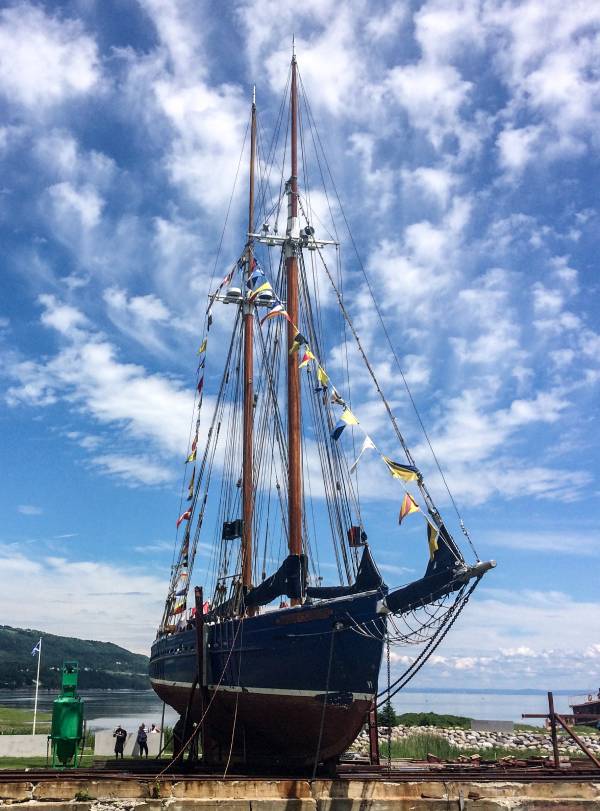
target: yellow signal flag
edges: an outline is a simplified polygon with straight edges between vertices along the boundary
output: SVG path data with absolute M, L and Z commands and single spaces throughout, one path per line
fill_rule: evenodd
M 430 561 L 432 561 L 438 549 L 438 541 L 439 533 L 438 529 L 433 526 L 428 521 L 427 526 L 427 531 Z
M 272 287 L 270 283 L 266 281 L 250 294 L 249 299 L 253 299 L 261 293 L 272 291 Z
M 401 479 L 405 481 L 411 481 L 418 480 L 419 474 L 416 467 L 405 465 L 395 462 L 386 456 L 382 456 L 383 461 L 384 461 L 393 477 Z
M 351 411 L 351 410 L 346 407 L 340 417 L 340 419 L 348 425 L 358 425 L 359 421 Z
M 319 365 L 317 371 L 317 378 L 319 383 L 323 388 L 327 388 L 329 384 L 329 378 L 324 369 Z
M 204 338 L 197 352 L 198 355 L 202 354 L 206 351 L 207 345 L 207 338 Z

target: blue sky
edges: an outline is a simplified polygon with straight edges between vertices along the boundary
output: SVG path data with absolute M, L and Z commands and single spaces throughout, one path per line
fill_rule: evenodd
M 170 562 L 193 396 L 195 362 L 209 282 L 247 122 L 251 85 L 256 83 L 261 124 L 269 135 L 285 82 L 294 29 L 301 73 L 359 249 L 433 443 L 481 556 L 499 560 L 435 658 L 419 676 L 419 685 L 586 688 L 600 679 L 598 420 L 600 329 L 597 270 L 600 10 L 592 4 L 533 0 L 510 2 L 339 3 L 330 1 L 217 3 L 180 0 L 77 0 L 61 3 L 7 3 L 0 12 L 0 223 L 3 243 L 0 312 L 2 346 L 0 604 L 3 622 L 116 642 L 147 651 L 159 618 Z M 421 525 L 397 528 L 398 492 L 374 459 L 361 464 L 361 493 L 373 549 L 390 582 L 401 582 L 426 564 Z M 390 358 L 350 249 L 344 248 L 347 303 L 414 452 L 453 531 L 458 530 Z M 239 182 L 216 273 L 221 277 L 242 246 L 246 191 Z M 381 442 L 393 443 L 373 393 L 359 385 L 352 403 L 364 426 Z M 340 342 L 326 358 L 328 371 L 342 374 Z M 395 668 L 411 652 L 396 650 Z M 350 366 L 362 375 L 354 352 Z

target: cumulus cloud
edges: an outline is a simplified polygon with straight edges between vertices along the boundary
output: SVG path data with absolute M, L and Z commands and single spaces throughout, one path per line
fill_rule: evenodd
M 167 585 L 166 580 L 147 573 L 133 566 L 119 565 L 99 561 L 53 557 L 30 558 L 10 548 L 0 546 L 0 567 L 4 575 L 0 598 L 0 608 L 5 623 L 18 627 L 29 627 L 65 636 L 113 642 L 147 655 L 159 621 Z M 43 595 L 44 609 L 41 615 L 38 601 L 22 600 L 23 582 L 27 582 L 31 593 Z M 70 610 L 76 604 L 77 612 Z
M 19 3 L 2 10 L 0 14 L 0 50 L 3 55 L 0 65 L 0 92 L 13 103 L 17 102 L 35 112 L 88 92 L 96 85 L 100 78 L 100 70 L 96 43 L 90 35 L 85 32 L 80 22 L 48 15 L 40 7 L 27 3 Z
M 44 309 L 42 322 L 62 333 L 68 344 L 45 362 L 15 361 L 8 372 L 17 382 L 8 388 L 6 397 L 9 405 L 15 406 L 19 404 L 46 406 L 62 401 L 68 407 L 81 410 L 97 423 L 117 429 L 130 439 L 150 441 L 167 460 L 187 447 L 187 432 L 193 401 L 192 395 L 177 381 L 161 375 L 149 373 L 142 366 L 120 362 L 116 348 L 94 331 L 79 329 L 88 322 L 77 310 L 48 295 L 40 298 Z M 127 479 L 133 479 L 136 469 L 138 482 L 149 484 L 165 483 L 171 479 L 167 469 L 158 463 L 143 459 L 139 467 L 117 456 L 109 454 L 101 457 L 98 465 Z

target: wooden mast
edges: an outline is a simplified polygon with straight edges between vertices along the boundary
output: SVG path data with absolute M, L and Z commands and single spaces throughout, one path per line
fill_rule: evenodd
M 298 273 L 297 254 L 299 234 L 298 202 L 297 131 L 298 120 L 297 75 L 296 54 L 292 56 L 291 77 L 291 175 L 288 185 L 288 212 L 286 254 L 287 301 L 286 309 L 289 315 L 287 330 L 288 344 L 287 365 L 287 386 L 288 390 L 287 415 L 288 443 L 288 496 L 289 518 L 289 554 L 298 555 L 302 554 L 302 501 L 300 415 L 300 383 L 297 354 L 290 352 L 295 336 L 295 325 L 299 323 L 298 290 Z M 291 604 L 298 604 L 301 600 L 293 599 Z
M 243 460 L 242 483 L 243 522 L 242 531 L 242 585 L 249 588 L 252 586 L 253 501 L 253 430 L 254 408 L 253 377 L 253 333 L 254 305 L 246 295 L 243 306 L 244 348 L 243 391 Z M 255 92 L 253 88 L 253 98 L 251 112 L 251 129 L 250 152 L 248 225 L 248 234 L 254 233 L 254 182 L 256 147 L 256 115 Z M 247 248 L 246 265 L 247 279 L 253 271 L 253 239 L 249 237 Z

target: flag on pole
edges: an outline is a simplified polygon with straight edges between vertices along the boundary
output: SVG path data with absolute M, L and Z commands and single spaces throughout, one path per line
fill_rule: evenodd
M 359 424 L 359 421 L 349 409 L 345 408 L 334 428 L 331 433 L 331 437 L 334 441 L 338 440 L 346 426 L 347 425 L 354 425 Z
M 412 513 L 420 510 L 418 505 L 409 493 L 406 493 L 403 499 L 399 515 L 399 519 L 398 523 L 401 524 L 404 518 Z
M 307 348 L 303 356 L 298 368 L 302 368 L 308 365 L 311 360 L 315 360 L 315 357 L 311 350 L 307 346 Z
M 34 647 L 31 652 L 32 657 L 33 656 L 40 653 L 41 647 L 41 637 L 38 642 Z
M 206 351 L 207 345 L 207 338 L 205 337 L 202 342 L 197 352 L 198 355 L 202 354 Z
M 382 456 L 383 461 L 385 462 L 393 477 L 408 481 L 418 480 L 418 471 L 416 467 L 408 465 L 405 465 L 395 462 L 388 457 Z
M 430 561 L 433 561 L 434 556 L 438 549 L 438 541 L 439 533 L 438 529 L 428 522 L 427 525 L 427 531 Z
M 198 394 L 201 395 L 202 393 L 204 382 L 204 376 L 203 374 L 199 381 L 197 387 Z
M 364 452 L 370 449 L 375 449 L 375 445 L 371 439 L 368 435 L 366 435 L 362 445 L 361 451 L 356 459 L 349 469 L 349 472 L 352 473 L 356 470 L 358 463 Z
M 184 612 L 186 608 L 186 602 L 184 601 L 178 605 L 174 606 L 172 614 L 176 615 Z
M 176 525 L 177 529 L 180 525 L 184 520 L 190 520 L 191 516 L 191 510 L 188 510 L 183 513 L 180 516 L 177 520 Z

